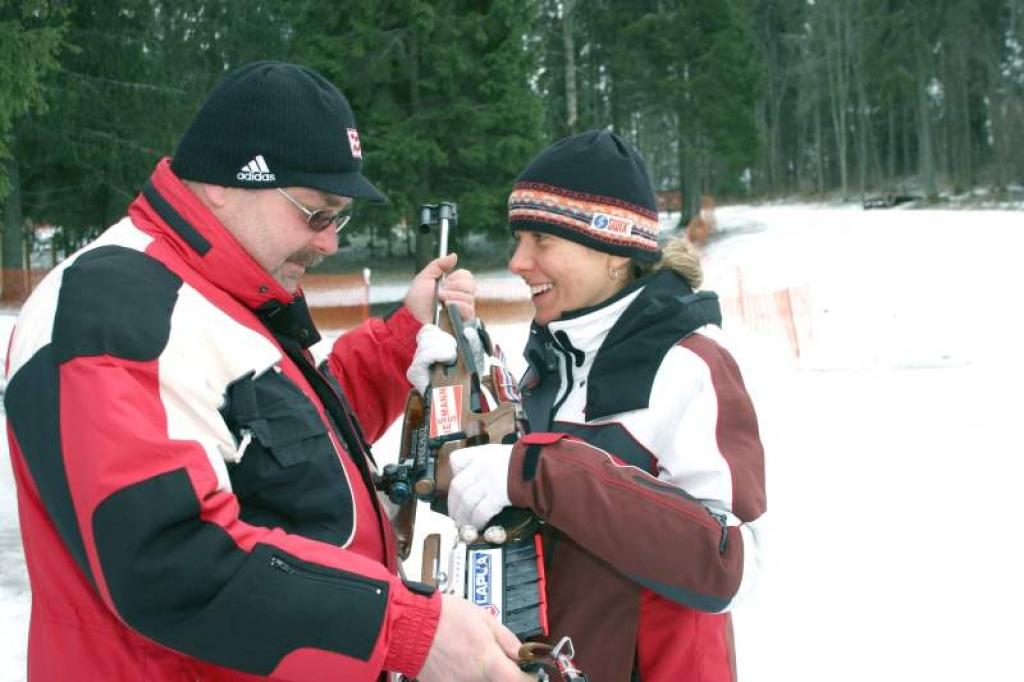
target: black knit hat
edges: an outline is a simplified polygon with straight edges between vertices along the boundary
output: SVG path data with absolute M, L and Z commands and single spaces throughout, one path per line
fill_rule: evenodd
M 657 203 L 645 164 L 636 150 L 616 134 L 604 129 L 577 134 L 559 141 L 540 154 L 518 177 L 508 203 L 510 229 L 550 233 L 600 251 L 647 261 L 659 260 Z
M 172 169 L 179 178 L 226 186 L 256 189 L 293 186 L 310 188 L 341 196 L 366 198 L 376 201 L 386 201 L 386 197 L 361 174 L 362 151 L 353 113 L 344 96 L 325 78 L 311 69 L 283 62 L 263 61 L 247 65 L 227 74 L 208 96 L 180 141 L 171 163 Z

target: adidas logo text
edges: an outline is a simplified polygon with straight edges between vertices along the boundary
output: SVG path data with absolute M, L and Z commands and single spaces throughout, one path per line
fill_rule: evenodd
M 262 182 L 270 182 L 276 179 L 275 175 L 271 173 L 256 172 L 245 170 L 247 171 L 241 171 L 236 175 L 237 179 L 242 180 Z
M 276 178 L 267 165 L 263 155 L 258 155 L 239 170 L 236 177 L 239 180 L 258 182 L 274 182 Z

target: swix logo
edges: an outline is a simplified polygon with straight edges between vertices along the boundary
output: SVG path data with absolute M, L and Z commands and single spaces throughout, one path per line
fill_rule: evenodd
M 473 560 L 471 584 L 473 603 L 479 606 L 489 607 L 496 612 L 497 608 L 493 606 L 492 589 L 492 570 L 491 557 L 483 553 L 477 553 Z
M 461 424 L 462 406 L 462 385 L 453 385 L 433 388 L 431 396 L 432 403 L 431 410 L 430 435 L 431 438 L 458 433 L 462 430 Z
M 591 227 L 600 230 L 605 230 L 620 234 L 630 234 L 633 226 L 633 221 L 623 218 L 602 213 L 596 213 L 593 217 L 591 223 Z

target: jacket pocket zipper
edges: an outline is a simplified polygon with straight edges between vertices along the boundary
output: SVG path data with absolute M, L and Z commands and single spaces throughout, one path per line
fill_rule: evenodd
M 726 515 L 713 512 L 708 508 L 708 513 L 718 522 L 721 528 L 721 532 L 719 546 L 719 553 L 723 554 L 726 552 L 728 536 L 728 520 Z
M 383 593 L 382 588 L 364 583 L 358 580 L 337 575 L 327 575 L 295 565 L 276 555 L 272 555 L 269 560 L 270 567 L 290 575 L 296 575 L 306 579 L 329 584 L 353 588 L 379 595 Z

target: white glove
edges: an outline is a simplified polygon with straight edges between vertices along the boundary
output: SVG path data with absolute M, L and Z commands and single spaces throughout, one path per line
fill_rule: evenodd
M 458 528 L 468 524 L 482 530 L 486 523 L 506 507 L 510 506 L 507 488 L 509 462 L 513 445 L 487 444 L 460 449 L 451 454 L 450 461 L 453 475 L 448 492 L 448 513 Z
M 424 324 L 416 335 L 417 347 L 411 364 L 407 370 L 406 376 L 411 385 L 415 387 L 423 395 L 430 380 L 430 365 L 439 362 L 449 363 L 454 361 L 457 355 L 457 345 L 454 337 L 432 324 Z
M 482 377 L 487 376 L 488 367 L 487 359 L 487 355 L 485 351 L 478 327 L 470 325 L 468 325 L 463 329 L 463 334 L 469 344 L 477 370 Z

